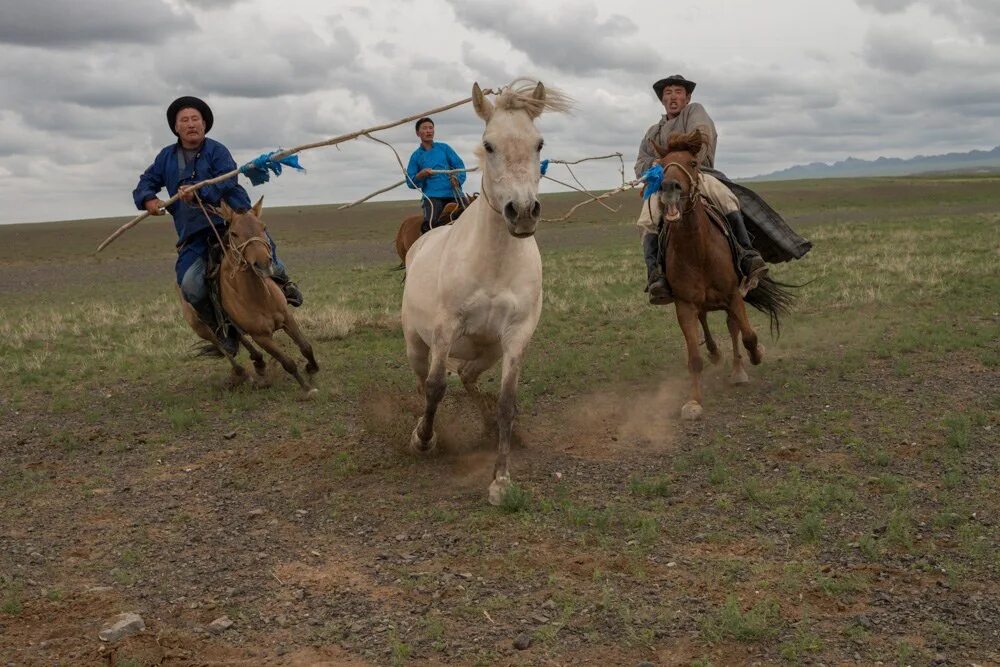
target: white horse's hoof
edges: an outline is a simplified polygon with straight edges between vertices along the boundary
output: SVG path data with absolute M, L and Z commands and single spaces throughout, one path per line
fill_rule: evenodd
M 684 421 L 694 421 L 700 419 L 703 411 L 702 407 L 698 402 L 691 400 L 684 404 L 681 411 L 681 416 Z
M 737 371 L 734 370 L 731 376 L 731 383 L 735 385 L 744 385 L 749 383 L 749 377 L 745 369 L 741 368 Z
M 429 452 L 434 449 L 437 443 L 437 436 L 436 432 L 432 432 L 430 440 L 426 443 L 420 438 L 419 433 L 422 427 L 423 421 L 423 416 L 418 421 L 411 435 L 410 446 L 411 451 L 418 454 Z
M 318 395 L 318 388 L 313 387 L 305 391 L 303 395 L 303 400 L 308 401 L 314 400 Z
M 510 476 L 503 476 L 494 479 L 489 488 L 489 494 L 488 499 L 490 504 L 494 506 L 499 506 L 502 502 L 504 496 L 511 483 Z

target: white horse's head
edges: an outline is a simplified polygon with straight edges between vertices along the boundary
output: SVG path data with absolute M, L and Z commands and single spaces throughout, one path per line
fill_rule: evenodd
M 544 142 L 541 134 L 534 125 L 534 120 L 544 111 L 568 111 L 572 105 L 570 99 L 559 91 L 547 88 L 540 82 L 517 80 L 503 90 L 494 103 L 487 99 L 477 83 L 473 86 L 472 99 L 476 113 L 486 124 L 482 144 L 475 150 L 482 166 L 483 195 L 489 205 L 505 219 L 510 234 L 516 237 L 527 237 L 533 235 L 539 218 L 541 206 L 538 200 L 538 188 L 540 177 L 540 152 Z

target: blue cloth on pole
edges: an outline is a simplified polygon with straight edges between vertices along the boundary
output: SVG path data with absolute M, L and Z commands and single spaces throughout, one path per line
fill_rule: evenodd
M 652 166 L 643 173 L 641 178 L 645 183 L 645 188 L 643 194 L 643 201 L 647 200 L 655 193 L 660 191 L 664 173 L 663 167 L 657 163 Z
M 249 179 L 254 187 L 270 180 L 269 171 L 280 177 L 282 171 L 282 165 L 291 167 L 300 171 L 305 171 L 299 163 L 297 155 L 291 155 L 275 160 L 271 158 L 280 151 L 273 151 L 262 155 L 240 167 L 239 171 Z
M 540 166 L 540 171 L 542 176 L 545 176 L 549 165 L 549 159 L 546 159 L 541 161 Z

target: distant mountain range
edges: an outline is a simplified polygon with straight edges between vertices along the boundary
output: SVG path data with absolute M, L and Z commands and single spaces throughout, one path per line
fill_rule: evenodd
M 845 160 L 830 164 L 819 162 L 803 165 L 798 165 L 770 173 L 740 180 L 754 181 L 875 176 L 899 176 L 930 172 L 975 171 L 1000 171 L 1000 145 L 989 151 L 977 150 L 964 153 L 950 153 L 942 155 L 928 156 L 919 155 L 909 159 L 879 157 L 874 160 L 865 160 L 849 157 Z

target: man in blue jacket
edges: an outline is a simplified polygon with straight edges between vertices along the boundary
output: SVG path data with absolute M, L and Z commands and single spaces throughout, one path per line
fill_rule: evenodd
M 212 225 L 221 237 L 226 232 L 226 221 L 206 208 L 208 217 L 195 199 L 195 194 L 206 204 L 217 208 L 224 200 L 234 211 L 243 212 L 251 208 L 250 198 L 235 176 L 218 183 L 204 186 L 195 192 L 190 191 L 190 185 L 236 170 L 237 165 L 225 145 L 204 136 L 212 128 L 214 119 L 211 108 L 199 98 L 186 96 L 176 99 L 167 109 L 167 124 L 177 137 L 177 142 L 162 149 L 153 162 L 140 177 L 132 196 L 137 208 L 158 216 L 170 211 L 178 237 L 177 245 L 176 280 L 186 301 L 191 304 L 205 323 L 216 331 L 220 329 L 205 280 L 206 264 L 210 246 L 215 239 Z M 303 294 L 289 278 L 284 264 L 277 258 L 274 241 L 270 237 L 275 273 L 273 278 L 281 287 L 290 306 L 300 306 Z M 157 194 L 164 186 L 171 197 L 180 191 L 180 198 L 165 209 Z M 235 353 L 238 340 L 233 331 L 219 338 L 231 353 Z
M 465 169 L 464 163 L 454 150 L 447 144 L 434 141 L 435 131 L 434 122 L 429 118 L 425 117 L 418 120 L 414 126 L 421 145 L 412 153 L 407 169 L 407 186 L 412 189 L 420 189 L 423 193 L 422 203 L 424 218 L 421 228 L 421 233 L 425 233 L 431 229 L 447 203 L 454 202 L 463 208 L 467 205 L 461 190 L 466 178 L 465 171 L 454 174 L 430 174 L 431 170 L 438 171 Z

